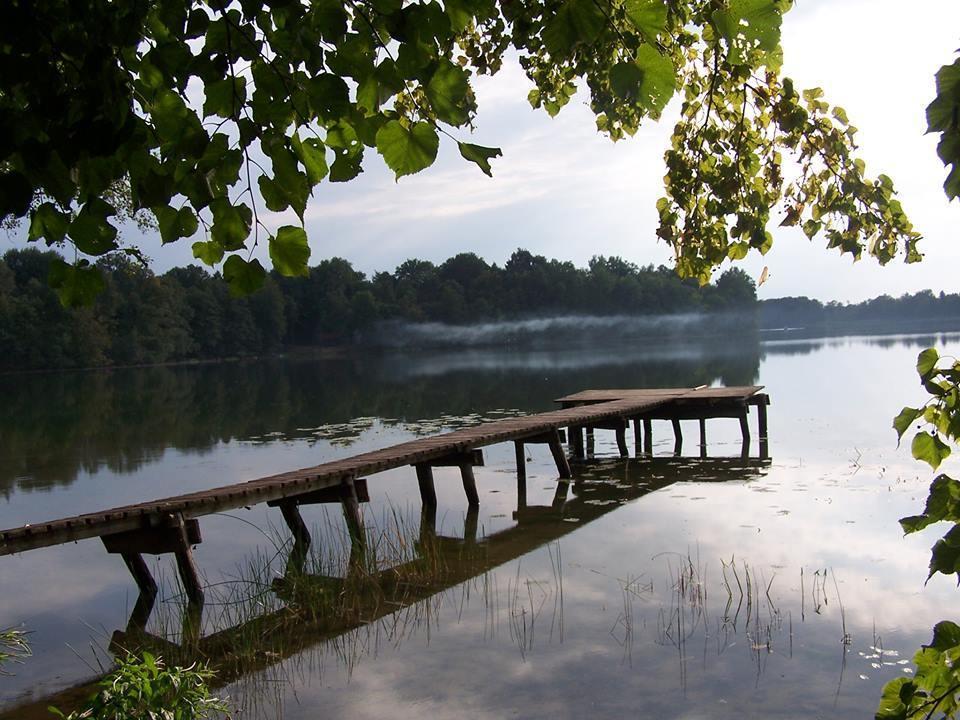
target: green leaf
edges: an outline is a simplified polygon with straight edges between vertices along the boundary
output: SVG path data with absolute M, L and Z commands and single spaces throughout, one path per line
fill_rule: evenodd
M 636 60 L 637 66 L 642 72 L 642 79 L 639 90 L 638 103 L 656 119 L 676 92 L 676 72 L 672 62 L 669 58 L 659 53 L 656 48 L 645 43 L 637 51 Z
M 277 182 L 265 175 L 261 175 L 258 179 L 258 185 L 261 194 L 268 209 L 274 212 L 281 212 L 289 206 L 289 202 L 286 194 Z
M 205 264 L 212 267 L 216 265 L 223 259 L 224 253 L 224 249 L 222 245 L 213 241 L 199 241 L 192 244 L 193 256 Z
M 105 289 L 105 282 L 99 269 L 95 266 L 91 266 L 86 260 L 82 260 L 75 265 L 68 264 L 62 260 L 56 259 L 50 262 L 48 274 L 48 283 L 56 292 L 63 306 L 68 307 L 79 307 L 92 305 L 97 295 Z
M 951 453 L 950 447 L 941 441 L 939 437 L 926 432 L 920 432 L 914 438 L 911 449 L 913 457 L 929 464 L 932 469 L 936 470 L 944 459 L 946 459 Z
M 933 371 L 939 359 L 938 351 L 934 348 L 929 348 L 922 351 L 918 356 L 916 366 L 917 371 L 921 378 L 927 378 Z
M 328 173 L 328 168 L 324 144 L 318 138 L 309 138 L 301 142 L 296 134 L 292 140 L 295 153 L 306 169 L 309 185 L 313 187 L 322 181 Z
M 451 27 L 454 33 L 460 33 L 468 27 L 473 19 L 473 14 L 470 8 L 471 3 L 466 0 L 445 0 L 444 5 L 444 9 L 450 19 Z
M 35 209 L 32 214 L 28 235 L 28 241 L 34 241 L 44 238 L 48 244 L 59 243 L 63 241 L 69 228 L 70 222 L 70 216 L 56 208 L 52 203 L 45 202 Z
M 204 86 L 205 98 L 203 109 L 204 114 L 208 116 L 215 115 L 225 118 L 236 117 L 246 100 L 246 81 L 240 77 L 229 76 L 224 79 L 208 83 Z
M 960 646 L 960 626 L 953 622 L 949 621 L 940 621 L 934 628 L 934 632 L 932 642 L 928 647 L 932 647 L 942 653 L 951 650 Z
M 931 483 L 923 515 L 901 518 L 900 523 L 906 535 L 919 531 L 937 522 L 945 521 L 960 522 L 960 482 L 942 473 Z
M 478 165 L 485 174 L 492 177 L 492 170 L 489 160 L 496 157 L 500 157 L 502 153 L 500 148 L 491 148 L 463 142 L 458 142 L 458 147 L 463 158 Z
M 875 720 L 906 720 L 909 705 L 916 690 L 916 686 L 910 678 L 900 677 L 889 682 L 884 686 L 879 707 L 875 715 Z
M 663 0 L 627 0 L 624 5 L 627 18 L 643 36 L 645 41 L 649 43 L 655 42 L 658 36 L 665 31 L 667 22 L 667 7 Z
M 223 268 L 223 276 L 228 284 L 231 295 L 238 297 L 248 295 L 262 287 L 266 276 L 265 270 L 257 259 L 248 262 L 238 255 L 234 254 L 228 257 Z
M 945 536 L 936 542 L 932 548 L 928 579 L 938 572 L 945 575 L 960 574 L 960 531 L 960 526 L 954 526 Z
M 596 40 L 606 25 L 607 17 L 601 7 L 606 4 L 604 0 L 566 0 L 554 16 L 548 20 L 543 32 L 544 44 L 552 57 L 557 58 L 568 56 L 578 44 L 591 44 Z
M 220 197 L 210 202 L 210 207 L 213 214 L 213 225 L 211 231 L 211 238 L 226 250 L 237 250 L 243 247 L 251 229 L 252 223 L 252 211 L 246 205 L 242 204 L 235 206 L 226 197 Z
M 284 226 L 279 228 L 275 237 L 271 237 L 269 243 L 269 252 L 274 268 L 282 275 L 289 277 L 304 276 L 308 274 L 308 262 L 311 252 L 305 231 L 301 228 L 293 226 Z
M 192 210 L 186 206 L 177 210 L 168 206 L 159 206 L 152 209 L 157 220 L 158 226 L 163 244 L 174 242 L 182 238 L 192 236 L 198 229 L 198 219 Z
M 731 42 L 742 36 L 751 44 L 755 44 L 761 49 L 768 52 L 776 50 L 780 42 L 780 30 L 782 22 L 780 3 L 776 0 L 728 0 L 727 10 L 719 10 L 713 14 L 714 21 L 722 36 Z
M 908 407 L 904 407 L 893 422 L 893 428 L 897 431 L 898 439 L 898 447 L 903 435 L 909 427 L 921 414 L 921 410 Z
M 94 198 L 85 204 L 70 224 L 69 231 L 70 238 L 79 250 L 85 254 L 97 256 L 107 253 L 117 248 L 117 229 L 110 224 L 108 218 L 116 213 L 114 208 L 102 199 Z
M 611 88 L 617 96 L 630 102 L 634 102 L 640 97 L 640 88 L 644 78 L 644 72 L 634 62 L 621 62 L 614 65 L 610 70 L 609 77 Z
M 376 147 L 390 169 L 394 171 L 397 178 L 418 172 L 428 167 L 436 160 L 439 144 L 439 138 L 432 126 L 425 122 L 417 123 L 408 129 L 398 121 L 394 120 L 385 124 L 376 134 Z
M 445 60 L 439 64 L 426 87 L 425 92 L 438 118 L 442 121 L 455 126 L 461 126 L 469 120 L 469 108 L 467 102 L 469 87 L 468 76 L 463 69 L 449 61 Z

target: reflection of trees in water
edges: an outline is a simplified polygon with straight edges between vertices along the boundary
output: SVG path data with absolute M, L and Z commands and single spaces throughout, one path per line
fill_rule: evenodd
M 867 336 L 845 335 L 834 337 L 810 337 L 803 331 L 778 333 L 767 333 L 763 335 L 762 355 L 797 356 L 807 355 L 824 348 L 836 348 L 849 347 L 853 345 L 874 347 L 882 349 L 905 348 L 923 349 L 935 345 L 941 345 L 960 339 L 960 334 L 952 333 L 879 336 Z
M 276 437 L 317 437 L 317 433 L 299 431 L 332 424 L 346 424 L 338 434 L 343 441 L 359 436 L 362 426 L 351 422 L 362 415 L 408 421 L 487 412 L 505 407 L 533 411 L 552 409 L 553 398 L 589 387 L 661 387 L 709 384 L 743 385 L 755 382 L 759 366 L 758 343 L 741 339 L 727 346 L 714 341 L 647 347 L 633 345 L 564 352 L 498 352 L 378 356 L 332 360 L 283 360 L 187 367 L 161 367 L 95 372 L 0 377 L 0 392 L 6 400 L 0 410 L 0 486 L 7 495 L 11 489 L 40 490 L 72 483 L 79 472 L 95 472 L 104 467 L 118 473 L 132 472 L 160 456 L 167 447 L 193 453 L 207 452 L 218 442 Z

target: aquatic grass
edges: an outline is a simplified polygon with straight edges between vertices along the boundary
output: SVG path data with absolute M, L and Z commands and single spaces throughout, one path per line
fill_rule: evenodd
M 21 663 L 33 654 L 28 639 L 28 631 L 18 628 L 7 628 L 0 631 L 0 675 L 9 675 L 10 671 L 3 666 L 9 663 Z
M 91 718 L 98 720 L 127 720 L 133 718 L 163 718 L 167 720 L 202 720 L 230 713 L 226 701 L 212 695 L 209 685 L 214 673 L 201 663 L 195 663 L 185 667 L 167 666 L 161 658 L 145 652 L 141 655 L 126 654 L 117 658 L 115 669 L 100 681 L 98 692 L 79 708 L 67 714 L 54 707 L 49 708 L 50 712 L 63 720 L 80 720 Z

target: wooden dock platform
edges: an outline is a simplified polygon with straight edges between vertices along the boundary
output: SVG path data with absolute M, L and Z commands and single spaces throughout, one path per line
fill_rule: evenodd
M 298 543 L 309 545 L 309 535 L 297 508 L 303 504 L 340 502 L 353 533 L 360 534 L 359 502 L 367 498 L 365 476 L 409 465 L 414 465 L 424 508 L 437 506 L 432 467 L 459 466 L 468 503 L 472 508 L 480 503 L 472 468 L 483 463 L 481 448 L 510 441 L 516 444 L 519 481 L 525 478 L 524 444 L 548 444 L 562 480 L 572 477 L 560 430 L 566 427 L 573 458 L 586 458 L 594 429 L 614 429 L 622 457 L 627 455 L 625 432 L 632 421 L 638 449 L 648 453 L 652 452 L 652 419 L 672 420 L 678 452 L 681 442 L 680 419 L 699 419 L 702 445 L 705 449 L 705 419 L 716 417 L 739 417 L 746 449 L 750 438 L 746 420 L 749 406 L 758 408 L 761 457 L 766 455 L 766 405 L 770 403 L 761 386 L 633 390 L 590 390 L 558 399 L 561 409 L 532 415 L 498 420 L 409 442 L 302 469 L 202 491 L 17 527 L 0 531 L 0 556 L 100 536 L 108 552 L 121 554 L 143 594 L 154 594 L 157 588 L 141 555 L 174 553 L 183 583 L 192 601 L 202 604 L 202 590 L 189 548 L 201 542 L 198 517 L 260 503 L 278 506 Z M 582 441 L 586 432 L 587 452 Z

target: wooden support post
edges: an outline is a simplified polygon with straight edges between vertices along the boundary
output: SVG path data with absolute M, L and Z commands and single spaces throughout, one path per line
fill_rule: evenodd
M 150 608 L 152 609 L 153 602 L 158 590 L 156 583 L 147 565 L 140 553 L 130 552 L 122 552 L 121 556 L 130 572 L 133 576 L 140 591 L 141 597 L 150 598 Z
M 565 503 L 568 495 L 570 483 L 565 481 L 560 481 L 557 486 L 553 500 L 551 504 L 552 508 L 557 509 L 561 508 Z
M 158 554 L 174 553 L 181 581 L 190 602 L 203 604 L 203 591 L 192 556 L 191 545 L 199 544 L 201 540 L 198 521 L 194 519 L 185 520 L 180 513 L 163 516 L 152 516 L 146 526 L 138 529 L 100 536 L 108 553 L 120 554 L 135 580 L 141 592 L 148 595 L 157 593 L 156 584 L 142 558 L 142 554 Z
M 521 439 L 514 442 L 515 448 L 515 453 L 517 470 L 518 482 L 525 482 L 526 478 L 526 460 L 524 443 Z
M 521 441 L 515 441 L 515 449 L 517 465 L 517 504 L 518 508 L 526 508 L 527 502 L 526 461 L 524 443 Z
M 196 650 L 200 640 L 202 627 L 202 616 L 203 604 L 201 595 L 201 601 L 189 603 L 183 614 L 181 628 L 181 648 Z
M 548 444 L 558 469 L 559 477 L 566 479 L 572 478 L 572 472 L 561 442 L 559 433 L 556 429 L 549 433 L 550 437 L 548 441 Z
M 156 593 L 148 595 L 141 591 L 130 615 L 125 630 L 126 634 L 136 634 L 144 632 L 155 603 Z
M 580 426 L 575 426 L 571 425 L 568 430 L 571 447 L 571 451 L 574 458 L 579 459 L 583 459 L 585 456 L 584 445 L 583 428 Z
M 699 424 L 700 444 L 703 448 L 707 445 L 706 434 L 706 418 L 699 418 Z
M 643 450 L 642 439 L 642 430 L 641 419 L 637 417 L 632 418 L 634 435 L 634 448 L 635 456 L 638 457 L 642 454 Z
M 341 502 L 344 515 L 352 543 L 364 544 L 365 538 L 359 508 L 359 504 L 353 479 L 345 479 L 340 486 L 341 492 Z
M 298 504 L 295 500 L 291 500 L 279 504 L 280 509 L 283 517 L 294 538 L 295 546 L 302 546 L 304 550 L 308 549 L 311 543 L 311 537 L 304 521 L 299 511 Z
M 758 434 L 759 436 L 759 450 L 761 459 L 768 459 L 769 455 L 768 440 L 767 409 L 769 402 L 769 397 L 765 394 L 757 395 Z
M 435 540 L 436 536 L 436 506 L 429 506 L 423 505 L 421 512 L 419 537 L 421 544 Z
M 193 558 L 187 530 L 182 516 L 178 513 L 173 518 L 179 537 L 179 546 L 174 553 L 180 577 L 188 597 L 191 603 L 202 607 L 204 599 L 202 587 Z
M 739 415 L 739 419 L 742 437 L 745 444 L 749 444 L 750 440 L 750 433 L 747 418 L 747 408 L 745 407 Z
M 479 507 L 479 497 L 476 485 L 475 477 L 472 464 L 465 463 L 460 465 L 463 486 L 468 500 L 469 507 L 474 508 Z
M 646 417 L 643 421 L 644 443 L 644 452 L 648 455 L 652 455 L 653 449 L 652 420 Z
M 472 504 L 465 515 L 464 526 L 464 540 L 468 543 L 476 543 L 477 539 L 479 512 L 478 506 Z
M 415 466 L 423 507 L 437 508 L 437 499 L 432 468 L 429 464 L 419 464 Z
M 680 422 L 679 418 L 672 418 L 672 422 L 675 439 L 674 453 L 678 456 L 682 453 L 682 444 L 683 440 Z
M 615 431 L 617 444 L 619 452 L 621 458 L 625 458 L 629 456 L 626 440 L 626 431 L 624 426 L 620 426 Z
M 586 427 L 585 430 L 586 439 L 585 444 L 586 448 L 585 457 L 593 457 L 595 453 L 595 444 L 594 429 L 591 427 Z

